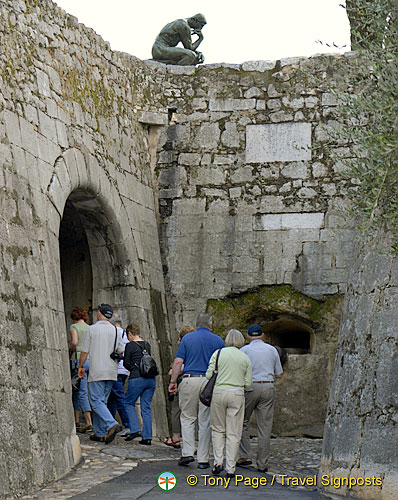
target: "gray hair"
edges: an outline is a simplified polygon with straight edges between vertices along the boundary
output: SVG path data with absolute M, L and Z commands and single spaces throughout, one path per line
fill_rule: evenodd
M 233 346 L 239 348 L 243 347 L 244 344 L 245 346 L 245 341 L 244 337 L 240 331 L 235 329 L 231 329 L 228 333 L 225 339 L 225 347 L 229 347 Z
M 197 328 L 204 327 L 210 328 L 212 321 L 212 316 L 206 313 L 201 313 L 197 316 L 196 325 Z

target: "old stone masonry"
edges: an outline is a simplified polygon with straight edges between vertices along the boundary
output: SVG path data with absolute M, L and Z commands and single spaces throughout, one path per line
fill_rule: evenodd
M 206 310 L 213 315 L 215 332 L 223 336 L 230 327 L 245 330 L 250 322 L 262 323 L 268 342 L 288 349 L 284 380 L 278 383 L 274 435 L 325 437 L 320 474 L 352 478 L 381 477 L 382 486 L 323 487 L 328 493 L 378 500 L 396 500 L 398 488 L 397 343 L 398 267 L 396 259 L 377 252 L 382 241 L 357 246 L 349 221 L 344 221 L 339 208 L 345 204 L 345 187 L 358 181 L 344 177 L 341 164 L 355 146 L 329 134 L 340 125 L 335 91 L 352 92 L 345 79 L 360 67 L 357 54 L 189 67 L 170 66 L 112 51 L 105 41 L 49 0 L 1 0 L 0 5 L 0 308 L 0 417 L 0 499 L 26 494 L 36 487 L 63 476 L 79 462 L 82 453 L 74 425 L 67 343 L 70 310 L 77 304 L 92 310 L 101 302 L 111 303 L 123 317 L 139 324 L 162 371 L 154 400 L 154 433 L 161 438 L 167 435 L 165 388 L 178 329 Z

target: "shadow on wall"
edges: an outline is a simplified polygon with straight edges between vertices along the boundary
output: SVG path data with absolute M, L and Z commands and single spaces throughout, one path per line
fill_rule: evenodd
M 273 432 L 277 436 L 299 436 L 322 437 L 330 387 L 330 381 L 336 350 L 343 300 L 343 295 L 326 296 L 323 300 L 316 300 L 298 292 L 288 285 L 281 286 L 265 286 L 223 299 L 208 301 L 207 311 L 213 315 L 214 332 L 224 337 L 230 328 L 236 328 L 247 334 L 248 325 L 255 323 L 262 325 L 266 343 L 286 349 L 287 359 L 284 365 L 284 377 L 276 382 L 276 397 Z

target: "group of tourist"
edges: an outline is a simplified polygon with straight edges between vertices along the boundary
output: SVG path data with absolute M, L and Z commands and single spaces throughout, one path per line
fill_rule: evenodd
M 256 324 L 251 325 L 248 330 L 248 346 L 240 330 L 231 329 L 224 340 L 212 333 L 212 320 L 208 314 L 199 314 L 195 331 L 184 335 L 179 345 L 171 374 L 169 393 L 176 394 L 178 390 L 179 399 L 182 440 L 182 455 L 178 463 L 182 466 L 187 466 L 194 461 L 195 447 L 195 428 L 197 422 L 198 432 L 197 460 L 199 469 L 206 469 L 210 467 L 209 458 L 211 440 L 213 445 L 214 462 L 212 471 L 215 476 L 223 470 L 224 454 L 225 449 L 226 471 L 228 477 L 233 477 L 236 465 L 252 465 L 252 460 L 248 429 L 248 422 L 254 410 L 256 416 L 258 435 L 257 467 L 260 472 L 267 472 L 273 415 L 274 395 L 274 381 L 276 377 L 281 377 L 283 372 L 277 350 L 272 346 L 265 343 L 261 326 Z M 217 375 L 210 408 L 200 403 L 200 394 L 216 369 Z
M 98 308 L 96 324 L 90 326 L 86 323 L 88 314 L 80 307 L 74 308 L 71 315 L 73 322 L 70 328 L 71 339 L 70 350 L 72 359 L 79 359 L 78 370 L 80 381 L 80 387 L 73 395 L 76 427 L 79 432 L 93 431 L 89 439 L 107 444 L 114 440 L 117 433 L 129 440 L 141 436 L 140 444 L 150 445 L 152 438 L 152 417 L 150 407 L 156 384 L 155 376 L 142 378 L 139 365 L 143 350 L 151 355 L 150 344 L 140 337 L 140 327 L 136 324 L 129 324 L 124 331 L 119 315 L 113 315 L 113 308 L 108 304 L 101 304 Z M 143 424 L 142 435 L 135 406 L 139 397 Z M 80 426 L 80 411 L 82 411 L 86 422 L 85 426 Z M 124 428 L 115 419 L 117 410 Z M 127 394 L 123 387 L 128 377 Z
M 274 382 L 283 372 L 278 351 L 272 346 L 264 342 L 262 327 L 257 324 L 250 325 L 247 332 L 248 344 L 240 331 L 233 329 L 228 332 L 224 341 L 212 332 L 212 319 L 208 314 L 198 314 L 196 329 L 186 325 L 180 332 L 179 344 L 170 374 L 169 395 L 172 411 L 172 436 L 164 440 L 164 444 L 178 448 L 182 448 L 178 466 L 189 466 L 197 453 L 198 469 L 209 469 L 210 445 L 212 441 L 214 460 L 212 474 L 219 475 L 223 469 L 224 457 L 227 477 L 234 476 L 236 466 L 252 465 L 252 453 L 250 444 L 248 426 L 251 415 L 255 413 L 258 433 L 257 468 L 260 472 L 267 472 L 274 403 Z M 82 308 L 75 308 L 72 312 L 71 340 L 70 349 L 79 355 L 79 376 L 81 380 L 80 389 L 74 397 L 75 416 L 77 424 L 82 411 L 85 421 L 82 432 L 93 429 L 90 440 L 111 443 L 117 434 L 124 436 L 128 442 L 141 436 L 140 444 L 150 445 L 152 438 L 152 425 L 151 404 L 156 385 L 155 376 L 150 376 L 153 372 L 143 372 L 143 360 L 151 360 L 151 345 L 141 338 L 139 325 L 129 324 L 124 331 L 120 320 L 109 304 L 102 304 L 98 306 L 97 321 L 92 327 L 87 325 L 87 314 Z M 210 407 L 204 405 L 200 400 L 201 393 L 215 372 L 216 378 Z M 141 432 L 135 406 L 140 397 L 142 424 Z M 114 419 L 117 411 L 125 429 Z M 127 393 L 125 388 L 127 378 Z

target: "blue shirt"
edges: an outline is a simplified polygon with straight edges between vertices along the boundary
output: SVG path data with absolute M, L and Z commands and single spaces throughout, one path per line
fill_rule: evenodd
M 184 360 L 184 367 L 183 374 L 205 374 L 207 370 L 210 358 L 217 349 L 224 347 L 224 341 L 218 336 L 214 334 L 207 328 L 203 327 L 204 328 L 199 328 L 195 331 L 187 334 L 183 337 L 176 353 L 176 357 Z
M 250 359 L 252 363 L 252 378 L 253 382 L 258 381 L 265 381 L 274 382 L 274 375 L 280 375 L 283 373 L 278 352 L 273 346 L 264 342 L 260 339 L 256 339 L 251 341 L 248 345 L 243 346 L 241 349 Z

